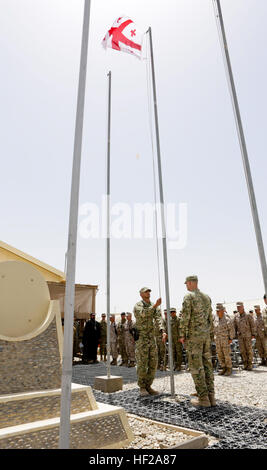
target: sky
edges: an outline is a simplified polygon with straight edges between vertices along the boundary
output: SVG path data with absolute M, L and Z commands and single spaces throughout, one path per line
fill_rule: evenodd
M 154 204 L 154 186 L 150 127 L 151 115 L 148 104 L 150 85 L 147 74 L 147 61 L 141 61 L 129 55 L 102 48 L 101 41 L 118 16 L 130 16 L 144 33 L 151 25 L 153 34 L 165 207 L 172 204 L 176 209 L 176 227 L 185 239 L 178 249 L 172 249 L 168 240 L 168 267 L 171 305 L 179 309 L 186 292 L 184 282 L 186 276 L 196 273 L 199 277 L 199 287 L 217 303 L 263 298 L 263 284 L 258 253 L 241 156 L 218 36 L 212 0 L 92 0 L 91 7 L 87 80 L 80 188 L 80 210 L 77 248 L 76 283 L 99 285 L 96 308 L 98 314 L 106 310 L 106 244 L 104 236 L 88 236 L 88 208 L 96 208 L 102 217 L 102 200 L 106 190 L 106 175 L 108 72 L 112 71 L 111 181 L 112 222 L 120 229 L 119 209 L 124 208 L 132 218 L 137 204 Z M 0 0 L 0 61 L 1 83 L 0 94 L 1 202 L 1 240 L 63 271 L 67 246 L 72 164 L 83 14 L 83 0 Z M 266 154 L 267 60 L 266 56 L 267 30 L 266 26 L 267 0 L 221 0 L 221 4 L 247 145 L 264 243 L 267 239 Z M 145 285 L 152 289 L 151 299 L 157 299 L 161 292 L 165 308 L 165 294 L 161 239 L 159 245 L 160 276 L 158 272 L 156 238 L 134 238 L 132 231 L 124 238 L 111 238 L 111 312 L 131 311 L 139 298 L 139 289 Z M 186 219 L 178 212 L 186 209 Z

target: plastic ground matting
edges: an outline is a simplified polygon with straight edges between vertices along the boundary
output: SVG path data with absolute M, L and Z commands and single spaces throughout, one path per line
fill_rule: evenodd
M 98 402 L 107 403 L 111 405 L 122 406 L 127 412 L 157 421 L 192 429 L 206 433 L 220 440 L 209 448 L 216 449 L 262 449 L 267 448 L 267 415 L 266 411 L 258 408 L 234 405 L 227 402 L 217 401 L 217 406 L 209 408 L 196 408 L 191 405 L 189 396 L 181 395 L 175 396 L 181 401 L 177 402 L 172 400 L 170 394 L 163 394 L 156 396 L 140 397 L 139 389 L 131 389 L 133 390 L 108 394 L 94 390 L 95 397 Z

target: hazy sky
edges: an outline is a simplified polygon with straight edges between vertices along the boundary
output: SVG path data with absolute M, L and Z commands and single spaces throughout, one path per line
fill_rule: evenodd
M 210 295 L 214 302 L 260 298 L 263 293 L 263 283 L 240 151 L 225 74 L 215 19 L 212 0 L 92 0 L 80 196 L 80 207 L 92 202 L 100 208 L 106 185 L 107 72 L 113 70 L 112 104 L 111 183 L 112 204 L 123 203 L 132 211 L 136 203 L 153 203 L 153 175 L 147 92 L 146 64 L 129 55 L 110 50 L 105 52 L 101 45 L 104 35 L 118 16 L 130 16 L 144 32 L 152 26 L 154 43 L 165 203 L 187 204 L 187 245 L 182 249 L 168 251 L 171 304 L 179 309 L 185 292 L 184 277 L 190 274 L 199 274 L 201 289 Z M 83 0 L 0 0 L 0 56 L 1 86 L 0 90 L 1 200 L 1 239 L 6 242 L 63 271 L 67 248 L 69 207 L 83 11 Z M 246 138 L 265 245 L 267 231 L 266 160 L 267 6 L 267 0 L 221 0 L 224 19 Z M 111 243 L 111 311 L 131 311 L 139 297 L 138 290 L 144 285 L 152 288 L 152 299 L 158 298 L 158 277 L 155 239 L 113 239 Z M 105 239 L 83 238 L 79 232 L 77 252 L 76 282 L 100 285 L 97 297 L 97 313 L 105 311 L 106 300 Z M 164 296 L 163 267 L 161 277 L 163 300 Z M 79 223 L 85 219 L 81 213 Z

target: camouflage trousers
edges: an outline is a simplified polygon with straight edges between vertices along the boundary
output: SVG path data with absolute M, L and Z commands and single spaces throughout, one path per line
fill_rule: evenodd
M 165 345 L 162 341 L 162 336 L 158 337 L 157 336 L 156 340 L 158 355 L 158 365 L 160 366 L 164 364 L 165 350 Z
M 119 339 L 119 353 L 121 356 L 122 361 L 123 363 L 127 363 L 128 362 L 128 358 L 125 345 L 125 337 L 123 336 L 122 335 Z
M 238 339 L 239 347 L 243 362 L 244 366 L 252 366 L 253 357 L 252 342 L 251 337 L 244 337 L 238 336 Z
M 227 368 L 232 369 L 231 350 L 229 342 L 227 338 L 216 338 L 216 350 L 218 355 L 218 359 L 220 364 L 222 368 Z
M 267 357 L 267 337 L 263 337 L 257 336 L 256 339 L 256 347 L 258 351 L 259 355 L 261 358 L 262 359 L 266 359 Z
M 186 342 L 189 369 L 195 384 L 196 391 L 199 397 L 205 396 L 209 393 L 214 393 L 214 379 L 212 363 L 211 358 L 211 349 L 210 338 L 204 338 L 199 337 L 195 338 L 189 338 Z
M 102 356 L 106 356 L 107 352 L 106 345 L 106 339 L 102 340 L 100 340 L 100 355 Z
M 117 342 L 110 342 L 110 352 L 113 360 L 116 360 L 118 356 L 118 347 Z
M 131 337 L 127 337 L 126 335 L 125 342 L 125 347 L 126 351 L 127 359 L 132 362 L 135 362 L 135 342 L 131 334 Z
M 173 353 L 173 359 L 174 367 L 181 367 L 182 363 L 182 345 L 178 340 L 178 338 L 174 338 L 173 341 L 172 347 Z
M 146 388 L 150 387 L 154 379 L 156 373 L 158 356 L 156 342 L 155 338 L 140 337 L 136 344 L 136 352 L 137 372 L 138 386 L 141 388 Z

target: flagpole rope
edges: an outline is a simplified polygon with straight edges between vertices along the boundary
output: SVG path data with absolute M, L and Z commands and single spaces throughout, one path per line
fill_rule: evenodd
M 148 45 L 148 35 L 146 35 L 146 71 L 147 87 L 148 109 L 149 123 L 151 143 L 152 150 L 153 184 L 154 188 L 153 189 L 154 194 L 155 214 L 155 219 L 156 241 L 157 264 L 158 274 L 158 278 L 159 296 L 161 299 L 161 286 L 160 265 L 159 245 L 158 228 L 158 218 L 157 209 L 156 186 L 156 179 L 155 158 L 155 154 L 153 134 L 152 115 L 152 102 L 151 91 L 152 87 L 151 70 L 149 63 L 151 59 L 148 53 L 149 48 Z

